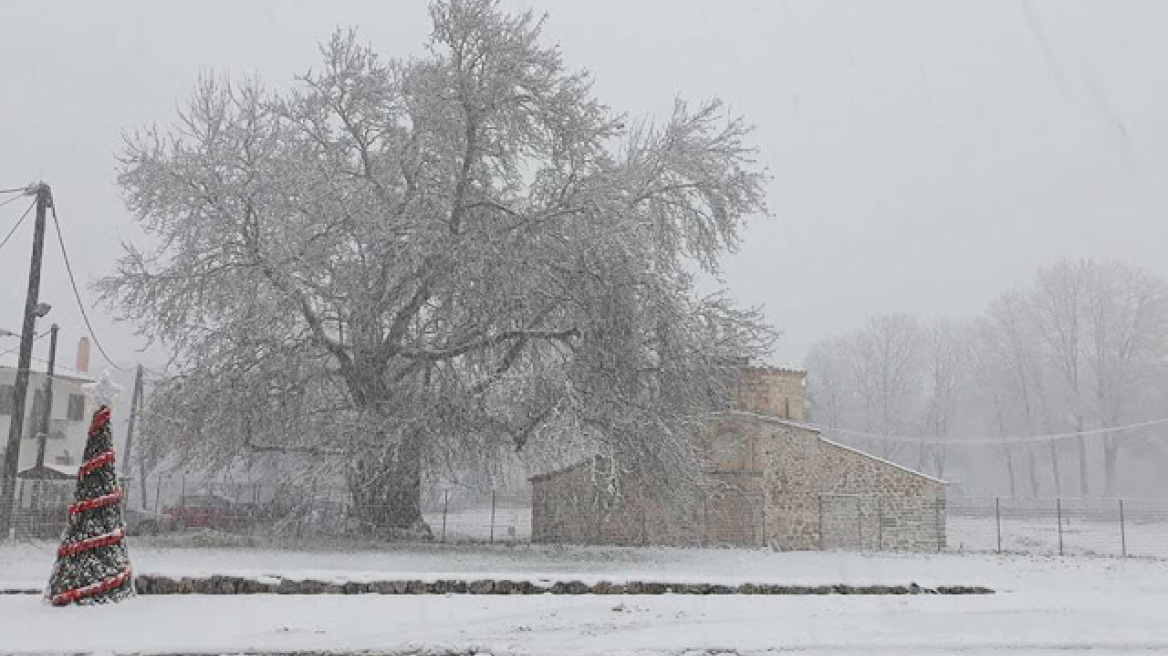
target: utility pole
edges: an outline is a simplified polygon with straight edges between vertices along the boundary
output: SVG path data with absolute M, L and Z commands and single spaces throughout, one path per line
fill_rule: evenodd
M 51 420 L 53 405 L 53 387 L 57 342 L 59 327 L 55 322 L 51 327 L 49 361 L 48 359 L 47 377 L 45 385 L 45 400 L 42 417 L 40 419 L 40 426 L 36 464 L 38 470 L 44 466 L 47 439 L 51 426 Z
M 36 196 L 35 229 L 32 253 L 15 383 L 13 414 L 11 418 L 2 482 L 0 486 L 0 539 L 8 538 L 12 533 L 15 504 L 15 491 L 30 371 L 36 319 L 48 312 L 39 302 L 39 294 L 47 210 L 52 203 L 51 190 L 47 184 L 40 182 L 30 186 L 26 193 Z
M 135 430 L 139 406 L 143 389 L 143 367 L 139 364 L 136 369 L 135 379 L 131 402 L 129 420 L 126 441 L 124 449 L 124 465 L 123 469 L 125 477 L 132 477 L 131 457 Z M 145 507 L 145 479 L 139 484 L 142 491 L 142 507 Z

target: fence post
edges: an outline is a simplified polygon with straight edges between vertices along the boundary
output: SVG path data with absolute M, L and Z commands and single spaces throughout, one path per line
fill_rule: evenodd
M 160 496 L 162 481 L 162 477 L 163 476 L 159 475 L 156 480 L 156 492 L 154 497 L 155 501 L 154 508 L 154 512 L 159 512 Z
M 447 488 L 444 492 L 444 499 L 442 519 L 442 523 L 441 542 L 446 543 L 447 516 L 448 510 L 449 491 Z
M 1125 521 L 1124 502 L 1122 498 L 1119 501 L 1119 512 L 1121 535 L 1121 556 L 1126 558 L 1127 554 L 1126 541 L 1126 530 Z
M 995 497 L 995 517 L 996 523 L 997 545 L 997 553 L 1002 554 L 1002 538 L 1001 525 L 1000 502 L 1000 498 Z
M 878 551 L 883 551 L 884 547 L 883 542 L 883 510 L 882 497 L 877 497 L 877 503 L 878 535 Z
M 185 496 L 186 498 L 185 489 L 185 474 L 181 477 L 180 488 L 180 507 L 185 508 Z
M 1058 532 L 1059 554 L 1060 556 L 1064 556 L 1063 532 L 1061 506 L 1061 498 L 1056 498 L 1056 513 L 1058 525 Z
M 491 493 L 491 503 L 490 538 L 490 543 L 493 544 L 496 509 L 496 493 L 494 488 Z

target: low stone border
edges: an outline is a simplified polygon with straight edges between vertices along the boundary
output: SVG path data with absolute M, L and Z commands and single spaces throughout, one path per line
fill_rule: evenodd
M 590 584 L 579 581 L 535 582 L 527 580 L 492 579 L 458 580 L 394 580 L 363 582 L 333 582 L 314 580 L 277 579 L 261 580 L 241 577 L 223 576 L 174 578 L 154 575 L 142 575 L 135 578 L 135 586 L 138 593 L 144 595 L 207 594 L 211 595 L 286 594 L 308 595 L 329 594 L 349 595 L 362 594 L 406 595 L 421 594 L 529 595 L 536 594 L 658 595 L 663 594 L 718 595 L 907 595 L 927 594 L 948 595 L 974 595 L 995 594 L 993 589 L 977 586 L 944 586 L 926 588 L 913 583 L 907 586 L 873 585 L 859 586 L 847 585 L 795 586 L 747 583 L 739 585 L 691 583 L 639 582 L 614 583 L 605 581 Z M 0 589 L 0 595 L 40 595 L 44 591 L 35 589 Z
M 843 585 L 797 586 L 758 584 L 725 585 L 698 583 L 638 582 L 615 583 L 604 581 L 591 584 L 580 581 L 541 581 L 497 579 L 451 580 L 391 580 L 364 582 L 334 582 L 315 580 L 271 579 L 260 580 L 240 577 L 216 576 L 201 578 L 175 578 L 142 574 L 136 578 L 136 589 L 143 595 L 190 594 L 377 594 L 458 594 L 503 595 L 558 594 L 638 595 L 675 594 L 706 595 L 897 595 L 930 594 L 952 595 L 993 594 L 993 589 L 975 586 L 944 586 L 925 588 L 914 583 L 907 586 L 874 585 L 862 586 Z

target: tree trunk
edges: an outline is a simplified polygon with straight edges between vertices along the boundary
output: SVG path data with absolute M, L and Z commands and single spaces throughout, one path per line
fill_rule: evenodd
M 1061 479 L 1059 461 L 1056 443 L 1052 438 L 1049 443 L 1052 467 L 1052 471 L 1055 488 L 1055 498 L 1061 498 Z
M 1012 450 L 1009 444 L 1005 444 L 1005 448 L 1006 462 L 1009 479 L 1010 498 L 1016 498 L 1016 481 L 1014 461 Z
M 1104 488 L 1104 496 L 1110 498 L 1115 496 L 1117 480 L 1117 470 L 1119 447 L 1119 443 L 1118 436 L 1114 434 L 1108 434 L 1104 436 L 1104 471 L 1105 475 Z
M 1028 475 L 1032 498 L 1038 498 L 1040 493 L 1037 469 L 1037 456 L 1032 445 L 1026 445 L 1025 450 L 1025 455 L 1027 459 Z
M 430 537 L 430 531 L 421 514 L 421 468 L 422 436 L 412 434 L 401 440 L 358 458 L 350 470 L 349 485 L 354 504 L 355 514 L 365 527 L 377 534 L 389 535 L 401 531 L 408 531 Z
M 1085 438 L 1081 433 L 1083 429 L 1083 423 L 1081 417 L 1077 422 L 1077 426 L 1076 430 L 1080 433 L 1077 437 L 1077 443 L 1079 460 L 1080 480 L 1080 490 L 1083 499 L 1089 497 L 1088 471 L 1088 460 L 1086 442 Z

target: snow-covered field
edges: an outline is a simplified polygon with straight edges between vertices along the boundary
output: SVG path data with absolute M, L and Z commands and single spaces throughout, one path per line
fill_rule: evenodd
M 270 575 L 339 580 L 406 575 L 415 578 L 496 573 L 512 577 L 667 580 L 750 581 L 801 584 L 837 583 L 954 584 L 986 585 L 1000 592 L 990 596 L 805 597 L 595 596 L 147 596 L 111 607 L 54 609 L 30 595 L 0 596 L 0 652 L 204 652 L 327 650 L 479 650 L 497 654 L 682 653 L 688 650 L 780 651 L 843 654 L 866 653 L 1076 653 L 1168 652 L 1168 567 L 1157 561 L 946 554 L 930 555 L 775 553 L 769 551 L 455 546 L 408 546 L 366 551 L 296 551 L 253 549 L 164 549 L 132 543 L 132 557 L 138 572 L 186 575 L 212 573 Z M 51 543 L 0 545 L 0 587 L 40 586 L 53 562 Z

